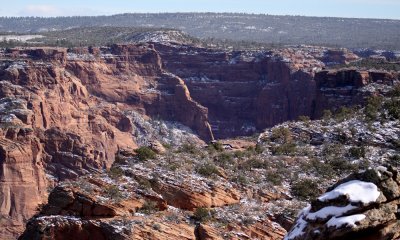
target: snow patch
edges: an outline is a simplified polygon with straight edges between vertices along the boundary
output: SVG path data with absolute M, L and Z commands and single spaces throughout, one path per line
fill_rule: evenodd
M 334 217 L 327 222 L 327 226 L 330 227 L 334 227 L 338 228 L 344 226 L 346 226 L 355 227 L 357 222 L 359 222 L 365 219 L 367 217 L 363 214 L 358 214 L 354 215 L 341 217 Z
M 316 212 L 307 214 L 306 219 L 308 220 L 325 219 L 328 217 L 333 216 L 337 216 L 342 215 L 346 213 L 351 210 L 358 208 L 354 206 L 353 206 L 349 204 L 350 205 L 348 205 L 344 207 L 331 206 L 325 207 L 321 209 Z
M 304 234 L 305 233 L 304 230 L 307 226 L 307 222 L 303 219 L 309 212 L 311 208 L 311 205 L 309 205 L 306 207 L 300 212 L 298 221 L 297 221 L 295 225 L 289 233 L 285 236 L 284 240 L 288 240 L 293 239 Z
M 339 196 L 348 195 L 350 202 L 362 202 L 363 204 L 367 204 L 376 201 L 380 195 L 378 188 L 375 184 L 369 182 L 365 182 L 357 180 L 353 180 L 342 184 L 337 187 L 333 190 L 322 195 L 318 200 L 324 202 L 338 198 Z

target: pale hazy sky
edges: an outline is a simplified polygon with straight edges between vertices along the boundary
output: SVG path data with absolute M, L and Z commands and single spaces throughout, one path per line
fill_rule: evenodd
M 328 16 L 345 17 L 380 18 L 400 19 L 400 0 L 111 0 L 47 0 L 0 0 L 0 16 L 57 16 L 80 15 L 107 15 L 119 13 L 136 12 L 235 12 L 258 13 L 284 15 Z

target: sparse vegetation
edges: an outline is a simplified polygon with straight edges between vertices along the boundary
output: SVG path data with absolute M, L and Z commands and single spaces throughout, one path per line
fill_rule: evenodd
M 105 188 L 105 192 L 106 196 L 115 201 L 117 201 L 121 199 L 122 198 L 122 194 L 118 187 L 114 185 L 111 185 Z
M 195 210 L 193 214 L 193 219 L 200 222 L 205 222 L 211 218 L 211 214 L 209 210 L 206 208 L 202 208 L 200 207 Z
M 155 212 L 159 211 L 158 206 L 158 204 L 156 202 L 152 201 L 145 201 L 143 205 L 140 209 L 139 211 L 142 213 L 147 214 L 151 214 Z
M 141 161 L 145 161 L 149 159 L 154 159 L 156 156 L 157 155 L 151 148 L 147 147 L 141 147 L 135 150 L 135 151 L 137 155 L 136 156 L 137 159 Z
M 213 175 L 218 173 L 218 170 L 216 166 L 212 163 L 206 163 L 201 165 L 200 165 L 196 168 L 196 172 L 201 175 L 206 176 L 204 177 L 209 177 Z
M 290 143 L 292 139 L 292 134 L 289 128 L 285 127 L 277 127 L 279 128 L 275 128 L 272 130 L 271 141 L 279 143 Z
M 349 19 L 320 17 L 322 18 L 312 18 L 300 16 L 278 16 L 262 14 L 222 13 L 164 13 L 152 14 L 146 13 L 138 14 L 124 14 L 109 16 L 65 17 L 48 18 L 18 17 L 9 18 L 5 17 L 1 19 L 2 24 L 0 31 L 7 32 L 38 32 L 42 29 L 69 29 L 62 31 L 55 31 L 41 32 L 46 38 L 46 44 L 53 43 L 62 46 L 78 46 L 86 44 L 106 44 L 111 42 L 134 39 L 135 34 L 125 34 L 129 32 L 142 32 L 149 31 L 148 28 L 132 27 L 137 26 L 164 26 L 168 29 L 184 28 L 190 35 L 203 39 L 203 43 L 198 40 L 182 39 L 192 43 L 220 47 L 236 49 L 245 49 L 278 47 L 284 44 L 304 44 L 354 48 L 363 48 L 374 47 L 378 49 L 399 49 L 399 27 L 397 21 L 390 21 L 371 19 Z M 361 62 L 367 67 L 375 67 L 376 63 Z M 82 29 L 77 29 L 76 26 L 87 26 Z M 335 38 L 330 37 L 335 32 Z M 102 28 L 98 26 L 108 26 Z
M 302 179 L 292 184 L 292 194 L 302 200 L 304 200 L 308 201 L 318 196 L 319 194 L 318 189 L 318 185 L 315 181 L 308 179 Z
M 121 178 L 122 177 L 124 173 L 122 169 L 118 167 L 113 166 L 113 168 L 112 166 L 108 172 L 108 176 L 109 174 L 110 178 L 117 180 Z
M 367 104 L 364 109 L 364 113 L 367 120 L 370 121 L 375 121 L 378 117 L 380 108 L 381 108 L 383 102 L 383 98 L 379 96 L 373 96 L 369 98 L 368 97 Z
M 354 113 L 354 109 L 348 107 L 344 107 L 344 106 L 337 110 L 335 115 L 334 116 L 336 120 L 336 121 L 341 122 L 346 120 L 350 118 Z
M 215 161 L 219 166 L 224 167 L 228 167 L 228 166 L 233 164 L 234 162 L 233 155 L 230 153 L 223 152 L 221 153 L 215 157 Z
M 284 144 L 273 146 L 271 147 L 271 151 L 273 155 L 294 155 L 296 152 L 297 147 L 295 143 L 284 143 Z
M 352 158 L 361 159 L 359 158 L 364 158 L 366 153 L 366 150 L 364 146 L 360 146 L 362 147 L 351 147 L 349 150 L 349 154 Z
M 199 153 L 199 149 L 197 149 L 197 148 L 194 144 L 186 143 L 182 145 L 179 149 L 180 153 L 181 152 L 192 154 L 197 154 Z
M 224 151 L 224 148 L 222 143 L 217 141 L 213 142 L 211 142 L 208 146 L 209 151 L 212 151 L 210 152 L 215 151 L 220 152 Z
M 276 186 L 281 185 L 283 180 L 284 179 L 282 175 L 276 171 L 272 171 L 270 170 L 266 172 L 266 180 Z

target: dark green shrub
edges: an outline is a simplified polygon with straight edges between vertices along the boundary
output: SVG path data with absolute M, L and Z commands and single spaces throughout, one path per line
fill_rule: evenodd
M 159 205 L 155 202 L 153 201 L 146 201 L 140 209 L 139 211 L 142 213 L 147 214 L 149 214 L 159 211 L 158 206 Z
M 114 200 L 120 200 L 122 198 L 122 194 L 118 187 L 114 185 L 111 185 L 105 188 L 105 190 L 106 196 Z
M 322 155 L 327 159 L 334 158 L 343 154 L 343 150 L 344 148 L 342 144 L 336 143 L 338 144 L 328 144 L 324 145 L 322 151 Z
M 294 183 L 291 187 L 291 193 L 295 196 L 301 200 L 305 200 L 309 201 L 311 199 L 316 198 L 319 194 L 318 188 L 318 184 L 314 181 L 309 179 L 303 179 Z
M 152 187 L 152 185 L 150 181 L 142 177 L 137 177 L 139 178 L 136 178 L 137 183 L 138 181 L 139 187 L 139 188 L 144 189 L 151 189 Z
M 234 153 L 234 157 L 237 158 L 239 158 L 240 159 L 245 157 L 246 156 L 246 152 L 244 151 L 235 151 Z
M 284 144 L 272 146 L 271 149 L 272 154 L 275 155 L 292 155 L 296 153 L 297 148 L 296 144 L 292 143 L 284 143 Z
M 349 149 L 349 153 L 350 157 L 358 159 L 363 158 L 365 157 L 366 151 L 364 146 L 360 146 L 362 147 L 352 147 Z
M 384 103 L 384 107 L 387 111 L 390 117 L 396 119 L 400 119 L 400 100 L 398 99 L 391 99 Z
M 256 144 L 254 151 L 258 154 L 260 154 L 264 151 L 264 147 L 260 144 Z
M 226 167 L 234 163 L 234 161 L 233 157 L 231 153 L 221 152 L 223 153 L 221 153 L 215 157 L 215 161 L 219 166 Z
M 282 184 L 283 179 L 282 175 L 280 175 L 277 171 L 273 171 L 271 170 L 266 172 L 266 180 L 276 186 Z
M 354 109 L 346 107 L 341 107 L 336 113 L 334 117 L 335 117 L 336 120 L 340 122 L 348 119 L 354 114 Z
M 310 122 L 310 118 L 311 117 L 302 115 L 298 117 L 298 120 L 303 122 L 308 123 Z
M 389 158 L 389 163 L 395 167 L 400 167 L 400 155 L 394 155 Z
M 156 154 L 151 148 L 147 147 L 141 147 L 135 150 L 137 159 L 141 161 L 146 161 L 144 160 L 152 159 L 156 158 Z
M 285 127 L 282 126 L 282 127 L 272 129 L 271 140 L 271 141 L 281 143 L 288 143 L 292 141 L 292 134 L 289 128 Z
M 353 165 L 348 161 L 347 160 L 340 157 L 336 157 L 338 158 L 329 159 L 326 163 L 330 165 L 333 170 L 338 174 L 341 174 L 351 172 L 355 170 L 355 166 Z
M 200 207 L 195 210 L 192 217 L 196 220 L 200 222 L 204 222 L 210 219 L 211 217 L 210 211 L 206 208 L 204 208 Z
M 258 158 L 252 158 L 244 162 L 241 166 L 241 168 L 247 170 L 251 170 L 252 168 L 261 169 L 265 167 L 265 164 L 263 160 Z
M 390 91 L 388 95 L 393 98 L 400 97 L 400 86 L 399 84 L 397 85 L 393 88 L 394 89 Z
M 170 162 L 169 164 L 168 162 L 167 168 L 172 171 L 176 171 L 181 165 L 178 163 L 174 162 Z
M 184 144 L 180 147 L 179 151 L 185 153 L 194 154 L 198 154 L 199 152 L 199 151 L 194 144 L 186 144 L 188 143 Z
M 243 185 L 247 185 L 249 182 L 247 178 L 244 174 L 245 173 L 240 173 L 238 174 L 233 179 L 232 177 L 232 181 L 238 184 Z
M 325 121 L 331 120 L 333 115 L 331 111 L 329 110 L 324 110 L 323 113 L 322 119 Z
M 373 121 L 377 119 L 379 115 L 379 111 L 381 106 L 382 106 L 383 100 L 383 98 L 378 96 L 374 96 L 369 98 L 368 97 L 367 104 L 364 109 L 364 113 L 367 120 L 369 121 Z
M 213 141 L 215 142 L 211 142 L 208 146 L 208 149 L 211 151 L 216 151 L 220 152 L 224 151 L 224 148 L 222 143 L 217 141 Z
M 218 173 L 218 169 L 217 168 L 214 164 L 210 163 L 205 163 L 205 164 L 198 166 L 196 170 L 198 174 L 202 175 L 206 177 L 213 176 L 211 175 L 216 174 Z
M 109 177 L 115 180 L 117 180 L 121 178 L 124 174 L 124 172 L 121 168 L 117 167 L 111 167 L 109 171 L 108 172 Z
M 309 167 L 308 171 L 315 172 L 322 177 L 332 177 L 335 173 L 331 165 L 328 164 L 320 161 L 317 159 L 313 158 L 307 165 Z

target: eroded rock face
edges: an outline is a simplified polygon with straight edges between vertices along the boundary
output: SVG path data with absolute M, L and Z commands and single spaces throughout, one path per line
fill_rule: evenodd
M 367 71 L 352 69 L 338 69 L 336 70 L 324 70 L 316 73 L 315 78 L 317 91 L 315 101 L 314 111 L 312 115 L 317 118 L 321 117 L 323 110 L 330 109 L 336 109 L 342 106 L 351 106 L 364 103 L 367 96 L 378 93 L 373 89 L 365 89 L 370 84 L 381 84 L 389 86 L 392 86 L 395 80 L 398 79 L 398 75 L 394 73 L 372 70 Z
M 366 72 L 353 70 L 325 71 L 319 72 L 328 64 L 342 64 L 358 60 L 357 56 L 345 49 L 332 49 L 316 48 L 284 49 L 265 52 L 226 51 L 213 50 L 184 45 L 171 45 L 155 44 L 154 48 L 160 53 L 164 68 L 183 79 L 187 86 L 193 99 L 208 109 L 209 122 L 216 138 L 227 138 L 237 136 L 249 135 L 288 120 L 297 120 L 301 115 L 319 118 L 324 109 L 335 109 L 339 106 L 357 104 L 362 103 L 367 93 L 360 94 L 359 89 L 372 82 L 379 82 L 377 78 L 382 79 L 381 83 L 390 85 L 396 77 L 387 72 L 378 77 L 374 71 Z M 325 86 L 328 82 L 335 83 L 329 89 Z
M 0 211 L 4 220 L 0 224 L 6 232 L 3 238 L 15 238 L 15 234 L 20 231 L 24 221 L 34 214 L 36 206 L 46 198 L 46 189 L 53 186 L 59 181 L 77 178 L 82 175 L 105 170 L 114 162 L 116 152 L 122 149 L 133 149 L 137 147 L 136 140 L 146 132 L 141 127 L 153 117 L 178 122 L 190 128 L 204 140 L 212 140 L 214 136 L 223 137 L 252 134 L 259 130 L 283 121 L 295 119 L 301 115 L 316 116 L 324 108 L 332 108 L 343 103 L 342 99 L 337 100 L 324 93 L 319 93 L 325 83 L 322 79 L 320 84 L 315 82 L 314 73 L 325 65 L 319 60 L 321 56 L 291 49 L 267 52 L 227 52 L 180 45 L 138 44 L 134 45 L 116 45 L 105 48 L 84 48 L 69 50 L 61 48 L 43 48 L 11 49 L 5 56 L 11 60 L 1 61 L 0 70 L 0 187 L 4 194 L 0 195 Z M 197 193 L 183 185 L 164 184 L 160 186 L 159 192 L 170 204 L 183 196 L 191 201 L 176 202 L 176 206 L 186 209 L 192 209 L 202 206 L 209 207 L 237 203 L 240 198 L 235 190 L 222 186 L 214 186 Z M 368 73 L 370 77 L 364 77 L 363 73 L 344 74 L 344 83 L 356 88 L 373 81 L 389 84 L 396 76 L 381 72 Z M 343 94 L 346 104 L 358 101 L 358 97 L 346 90 Z M 335 93 L 340 93 L 342 85 L 334 83 Z M 340 78 L 333 77 L 333 81 L 341 83 Z M 357 75 L 357 82 L 353 83 L 353 75 Z
M 16 232 L 23 230 L 25 221 L 29 219 L 35 211 L 38 205 L 44 201 L 46 197 L 46 184 L 47 180 L 45 176 L 43 164 L 41 161 L 42 148 L 38 139 L 32 136 L 28 136 L 24 137 L 20 136 L 20 140 L 16 141 L 12 141 L 4 137 L 0 137 L 0 162 L 1 166 L 0 171 L 0 208 L 1 226 L 0 235 L 2 239 L 12 238 Z
M 294 53 L 288 52 L 283 53 L 273 52 L 227 52 L 187 46 L 169 46 L 156 44 L 155 49 L 160 52 L 164 67 L 184 80 L 194 100 L 208 108 L 208 115 L 213 132 L 217 138 L 226 138 L 241 135 L 250 135 L 261 129 L 286 120 L 296 119 L 300 115 L 310 115 L 313 97 L 315 93 L 315 86 L 311 72 L 296 72 L 300 69 L 310 67 L 306 64 L 297 64 Z M 294 59 L 292 65 L 285 59 L 284 54 L 287 54 Z M 315 62 L 309 64 L 320 68 L 323 64 L 314 58 Z
M 66 49 L 28 49 L 18 54 L 28 54 L 29 58 L 18 61 L 4 63 L 0 70 L 1 87 L 0 94 L 1 108 L 0 119 L 1 179 L 0 211 L 2 218 L 6 221 L 1 221 L 3 239 L 15 239 L 15 234 L 21 231 L 25 221 L 33 215 L 38 205 L 42 203 L 47 196 L 47 189 L 56 181 L 66 179 L 72 179 L 96 169 L 102 169 L 111 165 L 114 160 L 114 156 L 119 147 L 136 147 L 130 134 L 121 132 L 114 126 L 109 123 L 93 107 L 97 105 L 96 99 L 91 99 L 86 89 L 76 77 L 72 76 L 64 69 Z M 46 177 L 45 171 L 53 176 L 51 180 Z
M 63 216 L 51 216 L 47 217 L 43 217 L 28 223 L 27 229 L 19 239 L 22 240 L 34 240 L 57 239 L 61 240 L 74 239 L 88 239 L 111 240 L 144 239 L 157 239 L 161 240 L 176 239 L 195 240 L 194 227 L 186 224 L 172 224 L 163 222 L 155 225 L 154 219 L 133 218 L 123 219 L 121 218 L 109 220 L 84 220 L 79 218 Z M 50 227 L 55 224 L 58 227 Z
M 214 139 L 208 121 L 208 110 L 192 99 L 191 94 L 183 80 L 175 75 L 164 70 L 161 63 L 161 57 L 151 44 L 142 44 L 140 45 L 114 45 L 110 48 L 103 50 L 104 57 L 100 59 L 89 61 L 84 59 L 74 58 L 67 63 L 67 69 L 71 71 L 87 86 L 90 93 L 111 102 L 124 104 L 126 109 L 132 108 L 151 116 L 167 120 L 179 122 L 191 128 L 204 140 L 208 141 Z
M 226 180 L 211 182 L 205 178 L 201 178 L 187 174 L 170 172 L 159 169 L 148 169 L 138 165 L 127 170 L 130 175 L 144 179 L 149 180 L 152 178 L 152 174 L 156 173 L 159 176 L 157 184 L 153 189 L 170 205 L 181 209 L 190 210 L 194 210 L 201 207 L 206 208 L 223 206 L 238 203 L 240 200 L 240 193 L 228 182 Z
M 281 227 L 280 225 L 273 222 L 267 220 L 267 221 L 258 222 L 251 224 L 247 225 L 243 225 L 229 224 L 228 227 L 229 231 L 234 232 L 240 232 L 244 233 L 240 239 L 259 239 L 274 240 L 278 240 L 282 239 L 285 235 L 286 234 L 286 230 Z
M 326 193 L 311 203 L 311 205 L 302 211 L 294 226 L 284 239 L 355 239 L 361 240 L 372 239 L 398 239 L 400 231 L 400 220 L 398 214 L 400 191 L 399 183 L 400 185 L 399 173 L 391 168 L 380 167 L 377 169 L 371 169 L 361 173 L 354 174 L 340 181 L 328 189 Z

